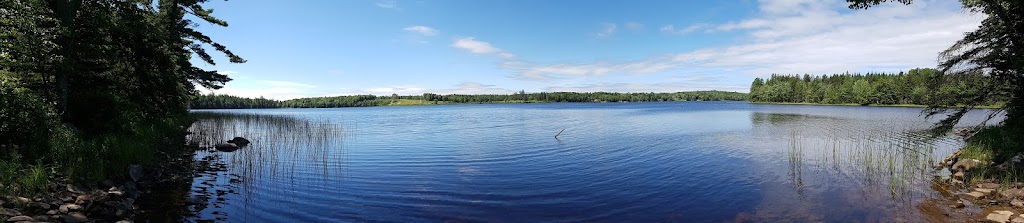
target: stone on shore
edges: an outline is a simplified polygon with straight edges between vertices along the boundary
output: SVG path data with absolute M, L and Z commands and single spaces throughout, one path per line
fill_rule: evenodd
M 972 191 L 974 192 L 965 193 L 966 196 L 975 199 L 979 199 L 985 197 L 985 194 L 981 192 L 976 191 Z
M 1015 188 L 1010 188 L 1012 189 L 1007 189 L 1002 191 L 1001 194 L 1003 197 L 1010 198 L 1024 198 L 1024 190 Z
M 1024 218 L 1020 217 L 1015 217 L 1010 221 L 1013 223 L 1024 223 Z
M 985 221 L 987 222 L 1004 223 L 1009 222 L 1014 212 L 1002 210 L 1000 211 L 994 211 L 986 216 Z
M 20 212 L 16 210 L 8 209 L 0 207 L 0 216 L 18 216 L 22 214 Z
M 11 217 L 6 219 L 7 222 L 22 222 L 27 221 L 31 222 L 36 220 L 35 219 L 31 217 L 22 215 L 23 216 L 17 216 Z
M 975 191 L 980 192 L 986 195 L 992 195 L 995 190 L 993 189 L 980 188 L 976 188 Z
M 962 159 L 964 160 L 960 160 L 954 164 L 953 165 L 951 169 L 957 171 L 969 171 L 975 167 L 980 165 L 983 163 L 979 160 L 975 159 Z
M 963 202 L 963 201 L 958 200 L 952 205 L 950 206 L 953 208 L 964 208 L 966 206 Z
M 989 189 L 997 189 L 1001 186 L 999 184 L 993 183 L 982 183 L 977 186 L 978 188 Z
M 60 215 L 60 218 L 65 221 L 63 222 L 73 223 L 88 222 L 89 220 L 86 216 L 80 213 L 74 213 L 70 214 Z

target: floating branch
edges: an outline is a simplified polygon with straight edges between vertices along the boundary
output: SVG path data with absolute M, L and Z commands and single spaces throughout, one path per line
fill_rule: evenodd
M 554 138 L 556 138 L 557 140 L 558 136 L 566 129 L 562 129 L 559 133 L 554 136 Z

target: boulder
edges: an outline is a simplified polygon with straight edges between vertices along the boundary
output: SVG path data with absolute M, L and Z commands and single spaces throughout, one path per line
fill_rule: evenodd
M 952 205 L 951 206 L 951 207 L 956 208 L 964 208 L 966 206 L 962 201 L 958 200 Z
M 142 179 L 144 175 L 144 171 L 142 166 L 140 165 L 130 165 L 128 169 L 128 173 L 130 177 L 133 181 L 137 182 Z
M 969 171 L 974 168 L 983 164 L 983 162 L 979 160 L 975 159 L 964 159 L 957 161 L 951 168 L 952 170 L 957 171 Z
M 1024 223 L 1024 218 L 1020 217 L 1015 217 L 1010 221 L 1013 223 Z
M 239 146 L 245 146 L 249 144 L 250 142 L 250 141 L 244 138 L 240 137 L 235 137 L 231 140 L 229 140 L 226 142 L 235 144 Z
M 231 152 L 236 150 L 240 147 L 239 146 L 233 143 L 219 143 L 214 146 L 216 150 L 220 151 Z
M 1024 153 L 1019 153 L 1017 154 L 1001 164 L 997 165 L 996 168 L 1003 171 L 1010 170 L 1024 170 Z
M 1014 199 L 1010 201 L 1011 206 L 1012 206 L 1016 208 L 1024 208 L 1024 202 L 1018 199 Z

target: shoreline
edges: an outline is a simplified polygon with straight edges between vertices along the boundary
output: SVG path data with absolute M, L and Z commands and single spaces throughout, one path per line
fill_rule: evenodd
M 927 105 L 913 104 L 872 104 L 864 105 L 852 103 L 836 104 L 811 103 L 805 102 L 748 102 L 751 104 L 779 105 L 799 105 L 822 106 L 851 106 L 874 107 L 898 107 L 921 108 L 927 108 Z M 1002 106 L 990 105 L 980 106 L 975 107 L 975 109 L 997 109 L 1002 108 Z M 955 108 L 954 106 L 949 108 Z

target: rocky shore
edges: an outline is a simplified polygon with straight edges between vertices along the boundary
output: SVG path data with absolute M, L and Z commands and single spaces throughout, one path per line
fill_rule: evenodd
M 45 191 L 36 196 L 25 196 L 11 195 L 0 197 L 0 220 L 7 222 L 110 222 L 126 223 L 132 222 L 140 212 L 140 203 L 145 203 L 152 193 L 162 193 L 162 185 L 173 184 L 187 184 L 191 182 L 192 166 L 192 150 L 185 149 L 174 153 L 161 153 L 159 163 L 147 167 L 132 165 L 126 171 L 127 179 L 113 179 L 83 184 L 74 182 L 67 176 L 52 176 L 49 184 Z M 147 201 L 151 203 L 162 201 Z
M 981 161 L 976 159 L 961 158 L 962 151 L 958 151 L 945 158 L 936 165 L 937 169 L 947 169 L 952 175 L 945 181 L 949 184 L 951 192 L 955 194 L 955 202 L 949 205 L 952 209 L 962 209 L 981 210 L 977 213 L 972 213 L 974 219 L 980 222 L 1012 223 L 1024 223 L 1024 182 L 1008 182 L 995 179 L 975 179 L 975 175 L 980 171 L 990 170 L 1003 171 L 1013 168 L 1019 168 L 1024 167 L 1024 154 L 1018 154 L 1011 159 L 998 165 Z

